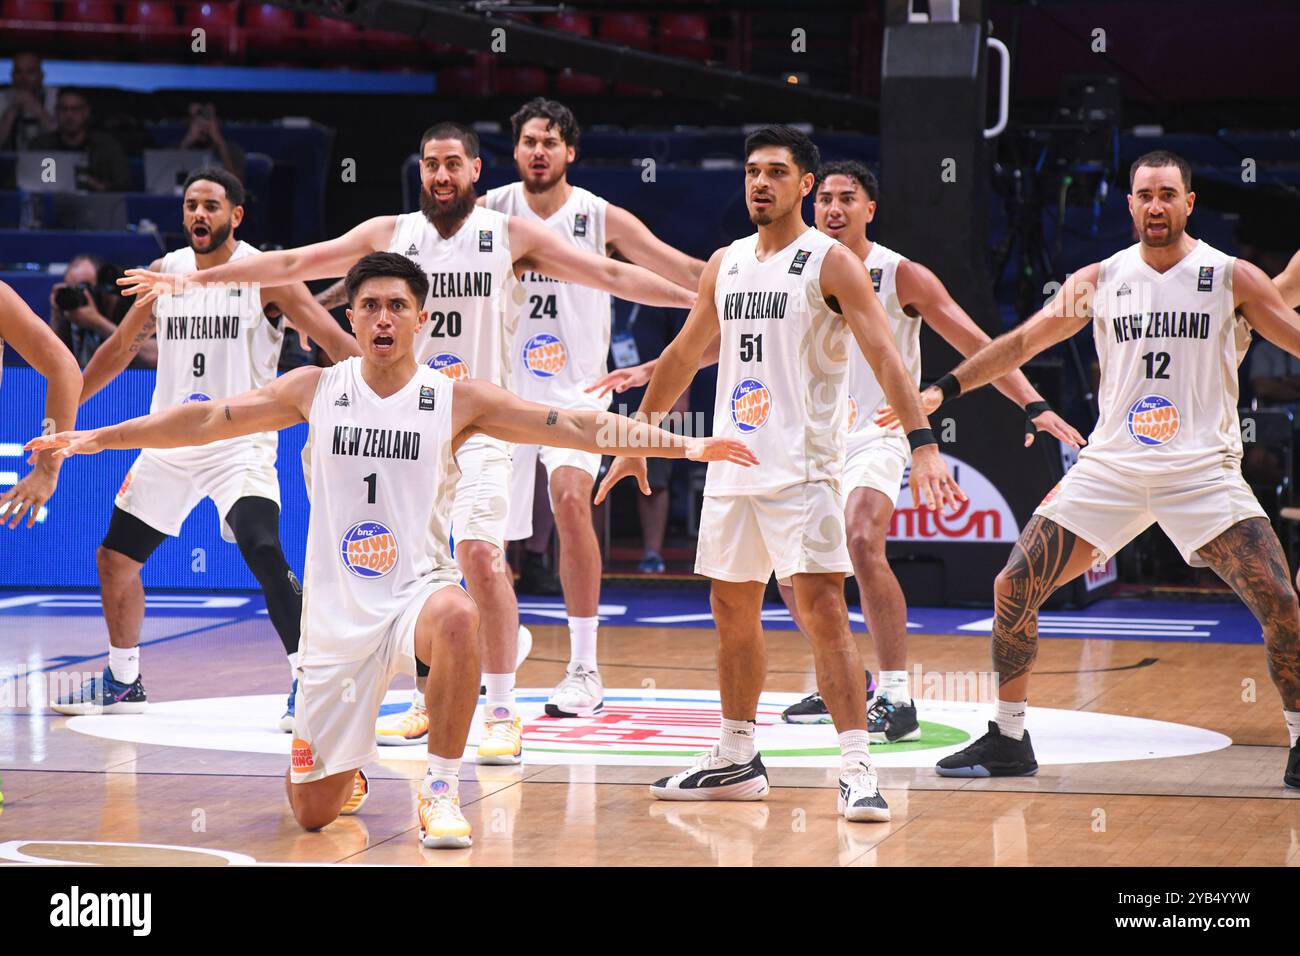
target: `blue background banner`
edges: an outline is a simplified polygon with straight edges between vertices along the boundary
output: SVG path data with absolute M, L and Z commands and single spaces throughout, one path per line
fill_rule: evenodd
M 31 529 L 0 530 L 0 587 L 99 588 L 94 554 L 107 528 L 115 495 L 137 452 L 108 451 L 92 456 L 76 457 L 65 463 L 45 519 Z M 178 537 L 166 540 L 145 566 L 142 578 L 146 587 L 211 590 L 256 589 L 258 584 L 246 567 L 236 546 L 221 540 L 217 512 L 207 498 L 187 518 Z M 45 382 L 29 368 L 9 367 L 0 384 L 0 492 L 9 489 L 15 472 L 19 478 L 29 471 L 20 446 L 38 433 L 44 416 Z M 300 457 L 308 427 L 304 424 L 280 432 L 278 461 L 282 502 L 280 534 L 289 565 L 302 575 L 308 511 Z M 89 428 L 115 423 L 148 412 L 155 379 L 154 370 L 126 370 L 80 409 L 78 427 Z

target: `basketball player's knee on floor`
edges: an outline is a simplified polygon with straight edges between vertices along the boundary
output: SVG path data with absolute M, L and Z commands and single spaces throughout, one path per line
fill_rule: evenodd
M 294 794 L 291 804 L 296 821 L 304 830 L 311 831 L 322 829 L 337 819 L 344 804 L 351 794 L 353 772 L 348 773 L 347 789 L 341 791 L 339 787 L 331 785 L 333 781 L 324 780 L 306 784 L 293 784 Z

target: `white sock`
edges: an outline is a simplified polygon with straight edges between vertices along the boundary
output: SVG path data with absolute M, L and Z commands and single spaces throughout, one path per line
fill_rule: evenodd
M 597 666 L 597 637 L 598 617 L 579 618 L 570 616 L 568 622 L 570 634 L 571 650 L 570 665 L 581 664 L 587 669 L 594 670 Z
M 515 674 L 512 672 L 499 674 L 485 673 L 482 676 L 486 691 L 485 715 L 490 719 L 498 719 L 513 718 L 516 714 L 514 689 L 515 685 Z
M 908 674 L 906 670 L 899 670 L 895 671 L 885 670 L 878 673 L 878 694 L 893 703 L 904 704 L 912 701 L 908 689 Z
M 110 668 L 113 678 L 121 683 L 130 684 L 134 682 L 139 675 L 139 647 L 121 648 L 110 646 L 108 655 Z
M 427 706 L 426 704 L 425 691 L 417 687 L 413 692 L 412 699 L 412 705 L 417 709 L 424 710 Z
M 294 652 L 286 656 L 292 673 L 296 680 L 297 673 L 299 666 L 299 652 Z
M 459 758 L 445 758 L 428 752 L 427 757 L 427 770 L 420 789 L 421 796 L 428 796 L 448 792 L 453 796 L 458 795 L 460 766 L 461 762 Z M 445 783 L 445 787 L 437 786 Z
M 1290 746 L 1295 747 L 1300 740 L 1300 712 L 1293 712 L 1284 710 L 1284 714 L 1290 738 Z
M 995 720 L 1001 735 L 1016 740 L 1022 740 L 1024 735 L 1025 714 L 1027 701 L 1006 701 L 999 699 Z
M 719 755 L 734 764 L 746 764 L 754 758 L 756 751 L 756 725 L 754 721 L 739 721 L 722 718 L 721 723 L 721 734 L 719 744 Z
M 841 756 L 841 766 L 856 762 L 870 766 L 869 743 L 869 732 L 865 730 L 850 730 L 838 734 Z

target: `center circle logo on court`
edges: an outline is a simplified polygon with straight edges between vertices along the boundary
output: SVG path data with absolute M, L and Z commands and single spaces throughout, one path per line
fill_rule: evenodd
M 767 422 L 771 411 L 771 394 L 768 388 L 758 379 L 747 378 L 739 382 L 731 391 L 731 415 L 734 423 L 740 432 L 748 433 L 758 430 Z
M 396 566 L 398 551 L 396 537 L 388 527 L 376 521 L 364 521 L 356 523 L 344 534 L 341 542 L 340 555 L 344 566 L 354 575 L 364 578 L 376 578 L 384 576 Z
M 525 369 L 536 377 L 545 379 L 553 376 L 560 372 L 567 364 L 567 351 L 562 341 L 551 333 L 538 333 L 529 338 L 525 343 L 522 350 L 522 360 Z
M 205 402 L 212 401 L 211 396 L 201 392 L 193 392 L 185 399 L 184 403 Z
M 1177 435 L 1180 425 L 1180 416 L 1177 408 L 1171 400 L 1159 395 L 1147 395 L 1134 402 L 1127 413 L 1127 426 L 1130 436 L 1139 444 L 1149 446 L 1158 446 L 1168 443 Z
M 447 352 L 441 352 L 434 355 L 427 363 L 429 367 L 441 372 L 454 381 L 464 381 L 470 378 L 468 365 L 463 359 L 453 353 Z

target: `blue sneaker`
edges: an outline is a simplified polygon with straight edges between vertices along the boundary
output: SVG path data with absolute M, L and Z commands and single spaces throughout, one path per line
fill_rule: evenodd
M 60 714 L 71 716 L 116 713 L 126 714 L 143 713 L 147 707 L 147 699 L 140 675 L 130 684 L 121 683 L 113 678 L 110 668 L 106 666 L 101 676 L 87 679 L 81 687 L 66 695 L 57 698 L 51 705 L 51 709 Z
M 637 567 L 641 574 L 661 574 L 665 572 L 665 565 L 661 556 L 656 552 L 647 552 Z
M 291 689 L 288 696 L 286 706 L 286 710 L 280 720 L 279 727 L 282 732 L 288 733 L 292 733 L 294 729 L 295 705 L 296 694 L 298 687 L 298 680 L 296 677 L 292 683 Z

